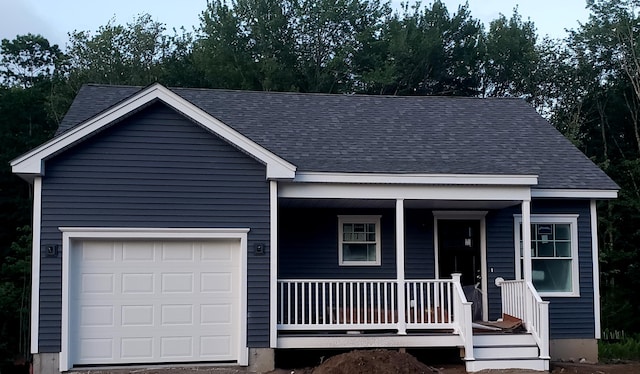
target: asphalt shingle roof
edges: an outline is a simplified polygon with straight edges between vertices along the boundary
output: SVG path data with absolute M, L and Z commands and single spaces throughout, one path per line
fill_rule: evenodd
M 572 189 L 619 189 L 614 182 L 523 100 L 505 98 L 411 97 L 310 94 L 174 88 L 172 91 L 277 155 L 297 166 L 298 171 L 332 172 L 527 175 L 539 175 L 537 188 Z M 80 91 L 60 126 L 59 134 L 138 92 L 141 87 L 86 85 Z

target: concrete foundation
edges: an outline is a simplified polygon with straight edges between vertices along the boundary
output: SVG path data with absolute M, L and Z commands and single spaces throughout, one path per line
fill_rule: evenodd
M 270 348 L 249 348 L 249 365 L 248 369 L 252 372 L 259 373 L 264 373 L 272 371 L 275 369 L 275 354 L 274 349 Z
M 33 374 L 60 374 L 59 365 L 59 353 L 38 353 L 33 355 Z
M 571 361 L 578 362 L 582 359 L 593 363 L 598 362 L 598 345 L 596 339 L 550 339 L 550 356 L 553 361 Z

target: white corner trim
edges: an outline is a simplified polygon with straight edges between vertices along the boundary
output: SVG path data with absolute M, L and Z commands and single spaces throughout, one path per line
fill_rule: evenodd
M 538 189 L 532 188 L 531 193 L 531 198 L 577 198 L 600 199 L 616 199 L 618 196 L 618 190 L 599 190 L 577 189 Z
M 599 270 L 599 253 L 598 236 L 597 213 L 596 200 L 590 200 L 590 212 L 591 234 L 592 255 L 593 277 L 594 309 L 595 339 L 601 339 L 601 316 L 600 293 Z
M 529 186 L 537 185 L 538 181 L 538 175 L 501 175 L 479 174 L 407 174 L 385 173 L 333 173 L 311 172 L 301 172 L 296 174 L 293 182 L 320 183 L 352 183 L 375 184 L 442 184 L 465 185 L 506 185 Z
M 270 181 L 270 245 L 269 249 L 270 253 L 270 316 L 269 320 L 270 342 L 270 348 L 277 348 L 277 297 L 278 251 L 278 195 L 278 186 L 277 181 Z
M 33 185 L 33 211 L 32 234 L 32 259 L 31 302 L 31 354 L 39 353 L 39 320 L 40 312 L 39 305 L 40 275 L 41 219 L 41 205 L 42 183 L 42 177 L 35 177 Z
M 238 350 L 238 364 L 242 366 L 248 365 L 247 329 L 247 266 L 248 236 L 249 228 L 106 228 L 84 227 L 59 227 L 63 233 L 62 240 L 62 293 L 61 350 L 59 358 L 59 371 L 64 372 L 70 370 L 73 364 L 70 356 L 71 348 L 69 312 L 70 308 L 70 270 L 72 241 L 86 239 L 130 239 L 134 238 L 141 239 L 236 239 L 240 240 L 241 259 L 240 290 L 241 294 L 240 303 L 240 320 Z
M 27 153 L 11 161 L 12 171 L 17 174 L 24 175 L 44 175 L 44 160 L 62 150 L 81 141 L 106 126 L 128 114 L 134 110 L 158 99 L 239 148 L 263 163 L 267 166 L 267 179 L 289 179 L 294 178 L 296 167 L 292 164 L 272 153 L 191 103 L 160 84 L 154 84 L 113 107 L 108 109 L 74 128 Z

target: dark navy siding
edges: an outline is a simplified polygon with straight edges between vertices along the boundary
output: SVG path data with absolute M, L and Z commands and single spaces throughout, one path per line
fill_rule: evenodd
M 578 242 L 580 297 L 547 297 L 546 300 L 550 301 L 550 330 L 551 338 L 594 338 L 595 331 L 594 320 L 593 270 L 591 244 L 591 231 L 589 201 L 533 200 L 531 207 L 531 214 L 578 214 Z M 489 212 L 487 216 L 487 237 L 489 280 L 488 278 L 490 318 L 497 318 L 500 314 L 500 295 L 499 290 L 494 283 L 495 278 L 499 276 L 505 279 L 514 279 L 515 275 L 514 220 L 512 215 L 521 213 L 520 206 Z M 490 272 L 493 267 L 494 273 Z
M 500 277 L 506 280 L 510 280 L 515 279 L 515 261 L 514 234 L 513 230 L 514 222 L 514 214 L 521 214 L 520 206 L 516 206 L 498 210 L 488 211 L 486 218 L 487 262 L 487 272 L 488 278 L 487 282 L 489 311 L 489 319 L 495 320 L 501 316 L 501 297 L 500 290 L 495 284 L 495 278 Z
M 278 252 L 279 262 L 278 266 L 279 278 L 310 279 L 316 278 L 337 279 L 392 279 L 396 277 L 395 226 L 395 209 L 346 209 L 298 208 L 280 208 L 279 213 L 279 241 Z M 338 215 L 381 215 L 381 266 L 338 266 Z
M 405 275 L 406 279 L 431 279 L 435 278 L 435 271 L 434 238 L 433 231 L 434 227 L 433 214 L 431 210 L 407 209 L 405 213 Z
M 46 162 L 46 174 L 43 179 L 42 198 L 42 224 L 41 243 L 46 244 L 61 244 L 61 233 L 57 227 L 130 227 L 249 228 L 248 245 L 248 346 L 253 347 L 267 347 L 269 342 L 269 255 L 255 256 L 252 249 L 256 243 L 269 243 L 269 191 L 265 166 L 164 105 L 155 104 Z M 61 259 L 41 256 L 40 317 L 39 352 L 60 352 L 61 286 Z
M 591 244 L 590 201 L 546 201 L 532 201 L 532 214 L 546 214 L 550 213 L 567 214 L 578 214 L 578 242 L 580 297 L 572 297 L 560 298 L 556 297 L 544 298 L 549 301 L 550 324 L 551 338 L 595 338 L 594 316 L 593 269 Z
M 320 209 L 298 208 L 281 208 L 279 219 L 279 278 L 326 278 L 330 279 L 353 278 L 375 279 L 396 277 L 395 226 L 395 209 Z M 382 266 L 338 266 L 338 215 L 381 215 Z M 405 214 L 405 275 L 407 279 L 418 279 L 433 278 L 435 273 L 433 243 L 433 215 L 431 211 L 406 209 Z

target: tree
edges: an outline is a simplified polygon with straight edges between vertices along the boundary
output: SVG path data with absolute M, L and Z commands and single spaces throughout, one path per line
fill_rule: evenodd
M 370 63 L 364 70 L 363 77 L 364 91 L 370 93 L 378 93 L 408 95 L 462 95 L 467 96 L 477 94 L 479 71 L 482 60 L 483 33 L 481 23 L 470 15 L 467 5 L 460 6 L 455 14 L 450 15 L 445 5 L 440 1 L 435 1 L 432 5 L 421 9 L 418 4 L 411 8 L 406 4 L 403 9 L 403 14 L 396 13 L 387 21 L 382 30 L 376 58 L 369 59 Z
M 69 57 L 71 71 L 69 77 L 69 83 L 77 89 L 81 85 L 88 82 L 95 83 L 140 85 L 147 85 L 154 82 L 161 81 L 164 77 L 162 66 L 163 59 L 171 53 L 168 38 L 164 33 L 166 28 L 162 23 L 154 21 L 148 13 L 139 16 L 131 23 L 124 25 L 116 25 L 113 19 L 93 33 L 86 31 L 75 31 L 70 34 L 70 41 L 67 53 Z
M 524 22 L 516 7 L 510 19 L 501 14 L 498 19 L 491 21 L 486 38 L 486 62 L 484 67 L 483 96 L 517 96 L 530 95 L 536 91 L 536 87 L 541 77 L 537 75 L 540 62 L 540 55 L 536 44 L 537 38 L 534 24 L 529 20 Z
M 26 34 L 28 35 L 18 35 L 14 40 L 2 39 L 0 50 L 0 85 L 7 87 L 16 87 L 29 88 L 36 84 L 38 81 L 50 79 L 61 66 L 64 60 L 64 56 L 57 45 L 50 45 L 49 41 L 40 35 Z

